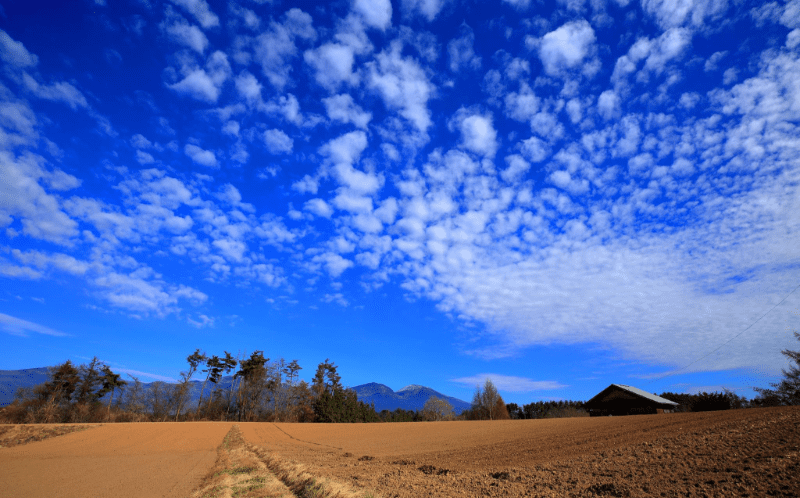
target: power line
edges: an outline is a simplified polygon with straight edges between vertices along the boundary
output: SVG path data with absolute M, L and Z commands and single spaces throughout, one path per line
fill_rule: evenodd
M 800 285 L 798 285 L 778 303 L 771 308 L 754 322 L 746 328 L 715 349 L 703 356 L 691 362 L 680 369 L 669 372 L 661 377 L 652 380 L 644 385 L 648 385 L 654 382 L 676 374 L 681 371 L 717 352 L 726 345 L 740 336 L 756 324 L 774 309 L 780 305 L 800 287 Z

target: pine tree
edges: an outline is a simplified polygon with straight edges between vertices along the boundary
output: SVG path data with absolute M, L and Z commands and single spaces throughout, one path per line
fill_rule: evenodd
M 796 351 L 785 349 L 780 352 L 795 363 L 787 369 L 781 369 L 784 377 L 779 383 L 771 383 L 773 389 L 759 388 L 754 389 L 760 393 L 759 399 L 754 400 L 756 403 L 761 402 L 761 404 L 772 404 L 776 402 L 782 405 L 800 405 L 800 350 Z M 800 334 L 796 330 L 793 335 L 800 341 Z

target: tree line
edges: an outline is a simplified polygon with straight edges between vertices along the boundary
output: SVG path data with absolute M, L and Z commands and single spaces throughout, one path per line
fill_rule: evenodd
M 37 386 L 18 389 L 13 403 L 0 410 L 0 423 L 63 423 L 216 420 L 295 422 L 402 422 L 421 421 L 530 419 L 589 416 L 582 401 L 538 401 L 520 406 L 514 403 L 506 404 L 489 378 L 476 388 L 470 408 L 456 416 L 451 403 L 432 396 L 420 411 L 397 410 L 376 412 L 374 406 L 358 400 L 356 392 L 343 386 L 335 364 L 328 359 L 318 365 L 311 384 L 299 379 L 300 366 L 296 360 L 289 362 L 282 358 L 272 361 L 260 351 L 234 358 L 227 350 L 220 356 L 209 356 L 198 349 L 186 358 L 188 368 L 182 372 L 178 383 L 154 382 L 147 387 L 134 375 L 128 382 L 95 357 L 88 364 L 74 365 L 70 360 L 49 369 L 48 380 Z M 708 411 L 771 406 L 800 405 L 800 351 L 783 350 L 782 354 L 795 363 L 783 372 L 783 379 L 769 388 L 757 388 L 758 397 L 748 400 L 729 391 L 691 394 L 664 392 L 659 396 L 679 403 L 678 411 Z M 197 404 L 190 404 L 191 379 L 199 372 L 202 380 Z M 230 381 L 226 387 L 222 380 L 231 373 Z M 795 337 L 800 341 L 800 333 L 794 332 Z
M 226 351 L 220 356 L 209 356 L 198 349 L 186 358 L 188 368 L 181 372 L 179 383 L 154 382 L 146 386 L 134 375 L 128 382 L 95 357 L 88 364 L 74 365 L 70 360 L 49 369 L 48 381 L 33 387 L 20 388 L 11 404 L 0 410 L 0 421 L 12 423 L 63 423 L 181 421 L 207 420 L 223 421 L 328 422 L 373 422 L 381 420 L 373 406 L 358 401 L 356 392 L 343 386 L 335 364 L 328 359 L 319 364 L 311 384 L 299 379 L 300 366 L 296 360 L 289 362 L 282 358 L 272 361 L 260 351 L 236 358 Z M 196 404 L 191 402 L 192 378 L 201 373 L 200 394 Z M 222 379 L 232 373 L 227 382 Z

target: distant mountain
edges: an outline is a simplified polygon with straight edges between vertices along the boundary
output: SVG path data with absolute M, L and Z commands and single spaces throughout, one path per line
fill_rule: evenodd
M 375 409 L 379 412 L 385 409 L 391 411 L 400 408 L 413 411 L 421 410 L 429 398 L 433 396 L 446 400 L 453 406 L 455 414 L 459 414 L 470 407 L 470 403 L 440 393 L 430 388 L 418 385 L 409 385 L 395 392 L 387 386 L 379 383 L 369 383 L 351 388 L 357 393 L 359 401 L 367 403 L 374 403 Z
M 0 406 L 4 406 L 9 404 L 14 400 L 14 396 L 17 390 L 21 387 L 31 387 L 42 383 L 48 380 L 48 367 L 37 368 L 18 370 L 0 370 Z
M 20 387 L 32 387 L 43 383 L 49 380 L 48 367 L 18 370 L 0 370 L 0 407 L 5 406 L 13 402 L 15 394 Z M 196 405 L 200 397 L 203 381 L 191 381 L 189 391 L 188 407 Z M 230 388 L 233 378 L 232 376 L 227 376 L 222 378 L 216 386 L 226 390 Z M 205 390 L 203 394 L 204 398 L 212 392 L 215 386 L 209 382 L 206 386 Z M 135 382 L 126 375 L 121 379 L 128 382 L 128 387 Z M 148 383 L 142 382 L 143 389 L 148 390 L 153 383 Z M 108 399 L 104 396 L 103 400 Z

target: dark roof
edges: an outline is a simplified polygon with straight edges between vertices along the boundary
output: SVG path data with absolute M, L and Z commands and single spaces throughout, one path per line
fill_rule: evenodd
M 621 384 L 611 384 L 611 385 L 599 393 L 587 402 L 586 405 L 591 405 L 610 390 L 616 389 L 620 389 L 639 397 L 660 405 L 678 406 L 680 404 L 655 395 L 635 387 Z

